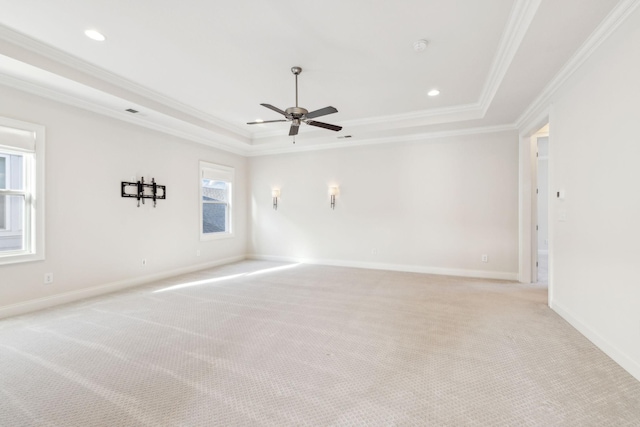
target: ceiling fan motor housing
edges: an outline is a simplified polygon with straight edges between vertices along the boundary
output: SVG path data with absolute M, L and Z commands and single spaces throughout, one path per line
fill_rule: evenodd
M 298 119 L 302 117 L 308 113 L 308 110 L 305 109 L 300 107 L 290 107 L 285 110 L 286 113 L 294 118 L 298 118 Z

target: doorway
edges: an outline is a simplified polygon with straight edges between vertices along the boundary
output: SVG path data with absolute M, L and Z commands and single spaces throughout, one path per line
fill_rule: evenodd
M 545 132 L 539 132 L 536 136 L 537 150 L 536 197 L 536 243 L 536 272 L 537 283 L 547 285 L 549 280 L 549 229 L 548 225 L 549 211 L 549 146 L 548 127 Z
M 551 180 L 550 168 L 552 145 L 550 134 L 549 118 L 548 114 L 545 120 L 540 120 L 539 126 L 532 126 L 530 131 L 520 133 L 519 152 L 520 173 L 519 224 L 519 281 L 523 283 L 541 283 L 538 279 L 539 272 L 542 281 L 548 285 L 549 296 L 552 297 L 553 273 L 553 230 L 549 223 L 549 187 Z M 541 175 L 537 176 L 539 168 Z

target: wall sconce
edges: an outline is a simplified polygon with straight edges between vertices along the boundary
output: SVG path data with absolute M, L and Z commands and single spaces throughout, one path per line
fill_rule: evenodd
M 278 204 L 278 199 L 280 196 L 280 190 L 278 189 L 273 189 L 272 191 L 273 205 L 273 209 L 277 210 Z
M 334 187 L 336 186 L 332 187 L 329 187 L 329 191 L 331 203 L 331 208 L 334 209 L 335 209 L 335 198 L 338 192 L 338 187 Z

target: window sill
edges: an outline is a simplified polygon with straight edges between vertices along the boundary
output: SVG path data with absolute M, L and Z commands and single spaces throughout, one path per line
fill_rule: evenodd
M 45 259 L 43 254 L 16 254 L 14 255 L 4 254 L 0 256 L 0 265 L 8 265 L 22 263 L 26 262 L 41 261 Z
M 215 240 L 230 239 L 235 237 L 234 233 L 209 233 L 207 234 L 201 234 L 200 237 L 200 241 L 208 241 Z

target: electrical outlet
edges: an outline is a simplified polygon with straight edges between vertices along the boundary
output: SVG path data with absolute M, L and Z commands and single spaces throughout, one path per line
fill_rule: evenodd
M 377 248 L 372 248 L 371 253 L 374 255 L 376 255 L 378 251 L 377 252 Z
M 49 284 L 53 283 L 54 279 L 53 277 L 53 273 L 45 273 L 44 276 L 44 284 Z
M 144 268 L 147 264 L 147 260 L 146 259 L 142 259 L 142 265 Z
M 481 258 L 482 262 L 487 263 L 488 261 L 488 256 L 487 254 L 483 254 Z

